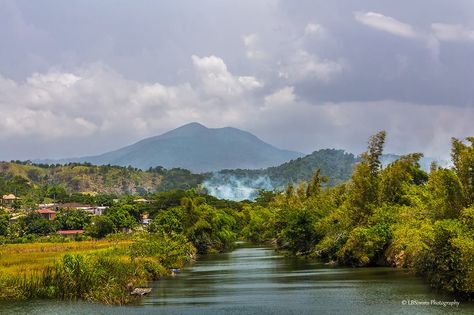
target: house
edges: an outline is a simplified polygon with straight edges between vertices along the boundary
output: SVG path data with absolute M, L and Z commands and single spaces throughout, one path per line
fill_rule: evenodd
M 49 221 L 52 221 L 56 216 L 56 211 L 49 209 L 38 209 L 40 210 L 35 210 L 35 212 L 41 215 L 41 216 Z
M 103 214 L 104 210 L 105 210 L 109 207 L 105 206 L 98 206 L 93 209 L 93 215 L 99 216 Z
M 76 237 L 84 233 L 84 230 L 60 230 L 56 232 L 58 233 L 57 234 L 68 237 Z
M 56 207 L 58 205 L 55 203 L 49 203 L 45 204 L 39 204 L 38 207 L 40 209 L 44 209 L 49 208 L 51 209 Z
M 3 195 L 2 200 L 2 204 L 9 205 L 13 204 L 13 202 L 20 199 L 13 194 L 6 194 L 8 195 Z
M 71 203 L 67 203 L 57 204 L 56 207 L 57 210 L 62 209 L 71 210 L 75 209 L 76 210 L 84 210 L 86 211 L 93 207 L 90 205 L 72 202 Z
M 63 204 L 59 204 L 55 206 L 57 210 L 61 209 L 72 210 L 82 210 L 87 212 L 94 216 L 102 215 L 104 210 L 108 208 L 109 207 L 103 206 L 94 206 L 85 204 L 77 203 L 65 203 Z

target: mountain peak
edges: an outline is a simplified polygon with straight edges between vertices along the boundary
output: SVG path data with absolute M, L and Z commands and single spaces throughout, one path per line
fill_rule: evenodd
M 176 137 L 191 136 L 210 130 L 210 129 L 203 125 L 197 122 L 192 122 L 187 124 L 186 124 L 176 128 L 154 138 L 163 138 Z
M 203 129 L 210 129 L 208 128 L 202 124 L 197 122 L 192 122 L 190 123 L 185 124 L 180 127 L 179 127 L 175 129 L 185 128 L 190 129 L 188 128 Z

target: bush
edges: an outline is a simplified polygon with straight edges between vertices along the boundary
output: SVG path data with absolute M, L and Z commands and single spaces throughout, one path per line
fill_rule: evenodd
M 444 220 L 436 223 L 434 229 L 434 235 L 433 239 L 427 241 L 427 247 L 423 253 L 422 258 L 416 266 L 419 273 L 425 275 L 432 286 L 451 292 L 465 294 L 474 294 L 474 241 L 471 237 L 463 235 L 463 231 L 462 226 L 458 220 Z
M 357 266 L 365 266 L 375 264 L 382 255 L 390 239 L 391 235 L 390 226 L 386 224 L 377 224 L 370 227 L 357 227 L 350 232 L 346 242 L 337 254 L 339 261 L 345 264 Z

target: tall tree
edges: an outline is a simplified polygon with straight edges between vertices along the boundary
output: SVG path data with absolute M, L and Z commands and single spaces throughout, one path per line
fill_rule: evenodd
M 316 196 L 320 194 L 322 184 L 328 181 L 328 177 L 322 176 L 321 175 L 320 169 L 317 169 L 307 187 L 306 191 L 306 195 L 308 198 L 312 196 Z
M 385 131 L 381 131 L 374 135 L 369 138 L 369 142 L 368 149 L 366 153 L 364 153 L 363 158 L 366 159 L 370 169 L 371 174 L 375 176 L 379 172 L 381 167 L 381 163 L 380 158 L 383 152 L 384 145 L 385 143 L 386 133 Z
M 362 224 L 367 221 L 368 217 L 372 214 L 373 210 L 378 204 L 378 198 L 379 174 L 381 167 L 381 163 L 380 158 L 383 152 L 383 147 L 385 142 L 386 132 L 381 130 L 380 132 L 370 137 L 369 141 L 368 150 L 362 154 L 362 160 L 355 168 L 352 176 L 352 180 L 350 188 L 350 192 L 348 200 L 348 208 L 351 214 L 351 218 L 354 224 Z
M 452 138 L 452 160 L 454 164 L 454 168 L 457 176 L 458 176 L 462 186 L 465 198 L 465 205 L 468 206 L 472 205 L 474 202 L 474 137 L 469 137 L 465 139 L 470 143 L 466 144 L 456 138 Z

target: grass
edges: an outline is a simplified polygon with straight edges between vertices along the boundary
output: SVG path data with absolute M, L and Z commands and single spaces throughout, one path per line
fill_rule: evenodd
M 65 254 L 79 254 L 83 255 L 98 254 L 103 254 L 114 251 L 118 254 L 125 251 L 132 242 L 131 240 L 116 241 L 100 240 L 98 241 L 88 241 L 60 243 L 42 243 L 14 244 L 0 245 L 0 269 L 3 275 L 17 276 L 18 275 L 27 275 L 43 271 L 49 267 L 54 266 L 55 262 L 60 261 Z
M 133 239 L 127 240 L 122 239 L 57 243 L 37 243 L 0 245 L 0 299 L 10 300 L 42 298 L 68 300 L 83 300 L 108 304 L 127 304 L 137 299 L 129 293 L 135 288 L 146 285 L 147 281 L 154 280 L 170 273 L 170 268 L 181 267 L 195 256 L 196 250 L 192 244 L 182 237 L 143 233 L 135 235 Z

